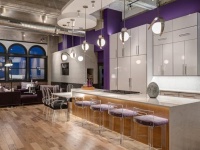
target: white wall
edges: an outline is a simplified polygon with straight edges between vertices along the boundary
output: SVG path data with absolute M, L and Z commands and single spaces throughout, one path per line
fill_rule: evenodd
M 180 90 L 185 90 L 196 91 L 200 91 L 200 77 L 196 76 L 192 77 L 193 76 L 182 77 L 178 76 L 166 77 L 162 77 L 154 76 L 152 80 L 152 82 L 156 82 L 158 85 L 160 89 L 166 89 L 171 90 L 169 89 Z
M 98 72 L 97 57 L 94 52 L 94 46 L 90 44 L 90 48 L 87 52 L 83 53 L 85 52 L 81 49 L 81 46 L 78 46 L 74 47 L 75 51 L 76 51 L 77 57 L 81 55 L 84 56 L 85 53 L 84 61 L 80 62 L 76 59 L 73 59 L 68 56 L 68 60 L 64 62 L 69 62 L 69 75 L 62 75 L 61 70 L 61 63 L 65 63 L 61 60 L 61 55 L 63 52 L 67 52 L 70 53 L 71 49 L 71 48 L 53 53 L 52 56 L 52 69 L 51 67 L 52 79 L 51 77 L 52 82 L 57 82 L 72 83 L 83 84 L 86 80 L 86 74 L 87 68 L 92 68 L 94 71 L 94 77 L 93 75 L 94 80 L 93 83 L 96 84 L 98 83 L 98 77 L 97 79 Z M 85 58 L 86 56 L 86 60 Z

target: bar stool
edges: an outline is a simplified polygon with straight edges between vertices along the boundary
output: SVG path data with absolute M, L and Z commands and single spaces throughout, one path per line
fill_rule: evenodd
M 85 114 L 85 120 L 83 117 L 82 120 L 83 118 L 82 123 L 82 127 L 84 123 L 88 118 L 88 113 L 87 109 L 93 104 L 93 102 L 89 100 L 84 100 L 83 97 L 75 97 L 75 103 L 74 101 L 75 107 L 76 105 L 75 110 L 76 108 L 75 112 L 77 113 L 77 108 L 76 107 L 78 107 L 82 108 L 82 114 Z M 86 112 L 83 111 L 86 110 Z
M 137 115 L 137 113 L 131 109 L 125 108 L 124 109 L 122 104 L 107 103 L 109 104 L 108 114 L 113 117 L 117 117 L 120 118 L 120 129 L 121 133 L 120 138 L 120 143 L 121 145 L 123 141 L 124 129 L 124 118 L 132 117 Z M 131 134 L 132 132 L 132 126 L 131 128 Z M 113 126 L 113 123 L 112 124 Z
M 148 110 L 137 108 L 134 107 L 133 109 L 136 113 L 137 111 L 137 116 L 135 116 L 133 117 L 134 121 L 135 122 L 141 125 L 149 127 L 148 128 L 148 142 L 149 148 L 150 150 L 153 149 L 153 128 L 156 127 L 161 127 L 161 150 L 163 147 L 162 148 L 163 144 L 165 148 L 163 149 L 166 149 L 166 126 L 168 123 L 168 119 L 160 117 L 154 115 L 154 111 Z
M 100 123 L 99 124 L 99 133 L 100 135 L 103 130 L 104 124 L 104 112 L 108 111 L 109 107 L 109 104 L 101 104 L 101 100 L 93 100 L 92 98 L 93 103 L 94 104 L 90 106 L 90 109 L 93 110 L 93 117 L 94 119 L 94 114 L 95 112 L 99 112 L 100 113 L 99 117 L 100 115 L 99 119 Z

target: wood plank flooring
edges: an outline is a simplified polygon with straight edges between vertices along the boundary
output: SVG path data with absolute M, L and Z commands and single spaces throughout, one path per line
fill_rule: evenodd
M 21 106 L 10 108 L 0 108 L 0 150 L 123 150 L 127 149 L 138 150 L 145 150 L 149 148 L 145 145 L 136 141 L 124 140 L 122 145 L 119 144 L 119 140 L 110 138 L 119 136 L 119 134 L 113 133 L 109 131 L 104 132 L 100 136 L 97 130 L 96 132 L 97 126 L 93 124 L 88 124 L 81 127 L 81 119 L 72 115 L 70 121 L 66 122 L 64 113 L 61 113 L 60 117 L 57 113 L 55 124 L 51 122 L 51 118 L 46 118 L 43 112 L 43 105 L 32 105 L 30 106 Z

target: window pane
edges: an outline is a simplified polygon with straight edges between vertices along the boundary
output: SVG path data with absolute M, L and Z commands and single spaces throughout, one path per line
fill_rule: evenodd
M 24 80 L 25 79 L 26 69 L 11 69 L 9 72 L 9 79 L 11 79 L 11 78 L 15 80 Z
M 11 59 L 13 64 L 12 68 L 26 68 L 26 58 L 24 57 L 9 57 L 9 59 Z
M 45 56 L 46 55 L 44 49 L 42 47 L 38 46 L 35 46 L 31 48 L 29 53 L 31 54 L 29 55 L 38 55 Z
M 23 46 L 18 44 L 16 44 L 12 45 L 9 49 L 9 53 L 12 54 L 26 54 L 26 50 Z
M 45 78 L 44 74 L 45 76 L 44 71 L 46 70 L 42 69 L 31 69 L 30 76 L 31 79 L 43 79 Z
M 43 58 L 31 58 L 30 61 L 30 68 L 40 69 L 41 68 L 45 68 L 44 63 L 45 62 Z
M 0 57 L 0 80 L 5 80 L 5 66 L 4 68 L 5 62 L 5 57 L 1 56 Z
M 0 43 L 0 53 L 5 53 L 6 49 L 5 51 L 5 47 L 3 47 Z

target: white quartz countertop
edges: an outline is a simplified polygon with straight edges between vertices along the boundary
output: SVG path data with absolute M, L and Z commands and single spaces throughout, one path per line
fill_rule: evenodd
M 200 91 L 186 90 L 172 89 L 160 89 L 160 91 L 174 92 L 186 93 L 199 94 L 200 94 Z
M 116 94 L 104 92 L 102 92 L 106 90 L 95 89 L 97 90 L 88 90 L 76 89 L 72 89 L 72 96 L 84 96 L 84 94 L 87 94 L 92 95 L 105 97 L 118 99 L 122 100 L 133 101 L 148 104 L 156 105 L 166 107 L 172 107 L 184 105 L 194 103 L 200 102 L 200 100 L 196 99 L 185 98 L 177 97 L 163 96 L 159 96 L 156 98 L 149 98 L 148 95 L 144 94 Z

